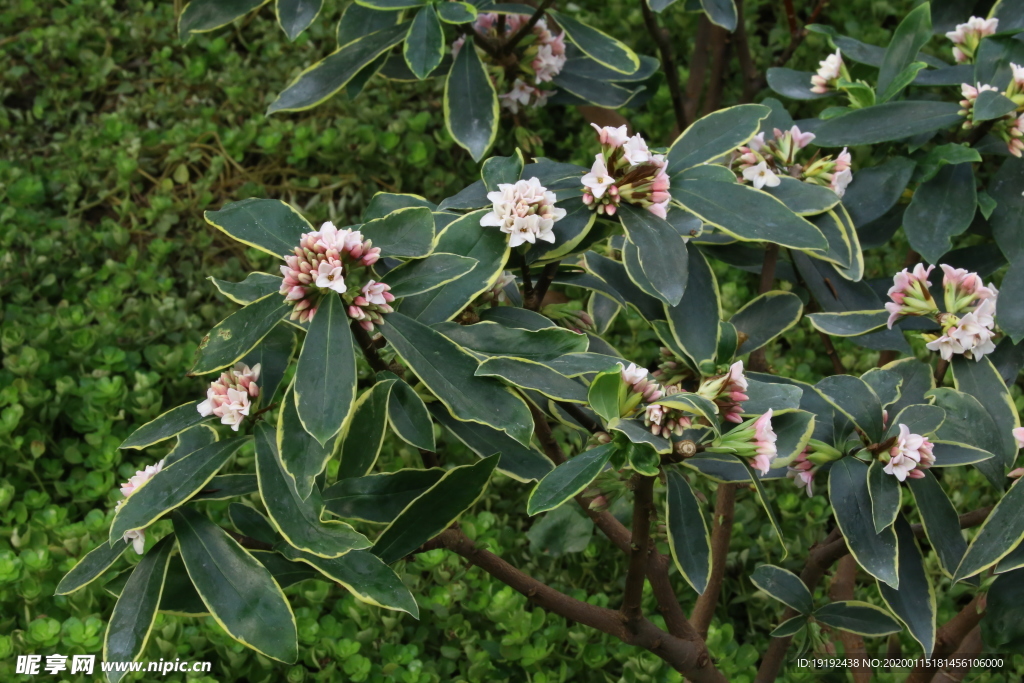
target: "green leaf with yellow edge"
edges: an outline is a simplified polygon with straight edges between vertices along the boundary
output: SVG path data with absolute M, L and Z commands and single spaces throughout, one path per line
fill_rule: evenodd
M 910 524 L 901 514 L 893 526 L 898 542 L 898 589 L 882 582 L 878 583 L 879 592 L 883 600 L 889 608 L 907 627 L 911 634 L 923 648 L 925 657 L 931 657 L 935 645 L 936 631 L 936 600 L 933 586 L 925 567 L 923 557 Z
M 382 217 L 364 223 L 360 228 L 363 237 L 372 241 L 372 246 L 381 248 L 381 255 L 385 257 L 402 257 L 417 258 L 429 255 L 433 249 L 435 234 L 435 225 L 434 216 L 430 209 L 416 206 L 397 209 Z
M 536 361 L 507 357 L 491 357 L 479 364 L 475 374 L 479 376 L 496 377 L 516 387 L 535 390 L 547 397 L 555 400 L 576 403 L 588 403 L 588 387 L 578 381 L 567 377 Z
M 115 605 L 108 624 L 104 640 L 103 657 L 105 661 L 134 662 L 142 656 L 156 618 L 162 595 L 169 562 L 174 545 L 174 535 L 163 538 L 145 555 L 132 571 Z M 116 683 L 124 677 L 126 671 L 108 671 L 105 678 L 112 683 Z
M 901 500 L 901 487 L 895 476 L 884 472 L 884 464 L 880 461 L 876 460 L 871 463 L 868 472 L 868 490 L 871 501 L 872 517 L 876 533 L 880 533 L 894 523 L 898 514 Z
M 684 476 L 674 468 L 665 468 L 667 486 L 665 519 L 670 551 L 677 568 L 690 586 L 699 594 L 703 594 L 706 588 L 711 569 L 711 555 L 710 538 L 706 520 L 695 494 Z
M 284 111 L 301 111 L 317 106 L 341 90 L 365 67 L 386 51 L 403 40 L 408 32 L 409 24 L 404 23 L 379 30 L 340 47 L 334 52 L 305 70 L 268 106 L 267 115 Z
M 174 511 L 172 517 L 182 559 L 194 586 L 216 622 L 235 640 L 270 658 L 287 663 L 294 663 L 298 657 L 297 629 L 295 619 L 285 595 L 268 570 L 223 530 L 199 512 L 190 508 Z
M 956 355 L 951 365 L 956 389 L 975 397 L 984 407 L 996 425 L 999 446 L 997 450 L 992 451 L 1005 467 L 1011 467 L 1016 457 L 1018 449 L 1014 440 L 1012 430 L 1021 426 L 1020 418 L 1012 398 L 998 371 L 987 356 L 977 361 Z
M 649 293 L 667 305 L 674 306 L 682 299 L 687 282 L 687 269 L 680 265 L 688 262 L 686 243 L 674 228 L 663 219 L 644 209 L 623 203 L 617 213 L 629 240 L 637 247 L 640 265 L 647 280 L 655 290 Z
M 102 542 L 95 548 L 82 557 L 74 567 L 62 578 L 54 592 L 55 595 L 67 595 L 83 588 L 100 576 L 116 562 L 130 544 L 126 543 L 111 545 L 106 542 Z
M 708 262 L 699 249 L 689 249 L 688 254 L 688 278 L 685 292 L 678 305 L 664 308 L 673 337 L 682 350 L 698 365 L 704 361 L 712 360 L 716 357 L 720 331 L 721 306 L 717 280 Z
M 485 321 L 469 325 L 461 325 L 457 323 L 440 323 L 432 327 L 463 348 L 482 355 L 497 357 L 510 357 L 539 362 L 553 361 L 565 355 L 585 352 L 589 345 L 587 336 L 562 327 L 551 327 L 535 330 L 513 327 Z
M 591 408 L 602 418 L 606 421 L 618 418 L 620 413 L 620 400 L 625 397 L 627 389 L 621 377 L 622 366 L 617 366 L 600 373 L 592 380 L 588 392 L 588 402 Z
M 290 41 L 294 41 L 298 35 L 313 23 L 321 11 L 323 0 L 276 0 L 275 7 L 278 22 L 286 34 Z
M 165 412 L 137 429 L 119 445 L 119 449 L 142 449 L 176 436 L 185 431 L 211 418 L 202 416 L 198 411 L 198 406 L 201 401 L 197 400 L 182 405 Z
M 926 536 L 936 555 L 943 573 L 951 578 L 955 572 L 967 549 L 967 543 L 964 539 L 960 526 L 958 513 L 936 478 L 930 471 L 924 470 L 924 478 L 916 479 L 908 478 L 907 483 L 913 494 Z
M 992 566 L 1011 552 L 1024 538 L 1024 516 L 1020 513 L 1024 504 L 1024 486 L 1018 478 L 993 509 L 969 545 L 954 574 L 954 582 L 973 576 Z
M 303 499 L 307 498 L 315 486 L 315 479 L 324 469 L 337 448 L 337 435 L 327 440 L 326 444 L 320 444 L 303 426 L 296 407 L 293 386 L 284 395 L 277 422 L 277 445 L 284 470 L 295 482 L 297 491 Z
M 234 364 L 242 358 L 266 337 L 277 324 L 288 315 L 290 307 L 280 294 L 272 293 L 234 312 L 215 326 L 201 341 L 196 351 L 195 362 L 189 374 L 200 375 L 220 370 Z
M 807 316 L 816 329 L 831 336 L 845 337 L 858 336 L 885 327 L 889 316 L 888 312 L 884 310 L 873 310 L 871 311 L 855 311 L 828 313 L 812 313 Z
M 322 521 L 324 505 L 319 489 L 315 488 L 308 497 L 303 498 L 296 489 L 295 481 L 285 472 L 277 447 L 276 431 L 264 422 L 259 422 L 255 429 L 256 451 L 256 467 L 261 498 L 275 527 L 292 546 L 322 557 L 338 557 L 352 550 L 365 549 L 371 545 L 370 541 L 347 524 L 336 521 Z
M 612 442 L 593 448 L 577 455 L 558 466 L 541 479 L 531 493 L 527 505 L 527 513 L 532 516 L 560 506 L 584 490 L 605 468 L 618 446 Z
M 184 43 L 190 39 L 193 33 L 209 32 L 225 26 L 246 14 L 266 4 L 270 0 L 191 0 L 182 11 L 178 21 L 178 27 L 179 39 Z
M 459 50 L 446 80 L 444 99 L 445 120 L 448 131 L 457 144 L 466 149 L 475 161 L 479 162 L 493 143 L 498 130 L 499 107 L 497 93 L 475 49 Z
M 760 295 L 750 301 L 733 314 L 729 322 L 746 337 L 737 350 L 736 355 L 744 355 L 762 347 L 790 329 L 798 323 L 803 313 L 803 304 L 799 297 L 793 293 L 780 291 L 771 291 Z
M 108 536 L 108 541 L 111 546 L 122 542 L 123 535 L 129 530 L 145 528 L 168 512 L 185 503 L 203 488 L 226 463 L 235 451 L 249 440 L 246 436 L 215 442 L 198 450 L 163 468 L 132 493 L 116 511 Z
M 641 63 L 639 57 L 623 43 L 603 32 L 560 12 L 549 9 L 548 13 L 563 30 L 570 41 L 580 48 L 582 52 L 595 61 L 613 71 L 627 75 L 634 74 L 640 67 Z
M 357 400 L 350 418 L 343 429 L 338 474 L 341 479 L 364 476 L 371 470 L 376 462 L 385 438 L 388 418 L 388 407 L 391 390 L 397 380 L 378 381 L 371 389 L 364 392 Z
M 279 276 L 261 272 L 250 272 L 243 281 L 236 283 L 218 279 L 212 276 L 206 278 L 212 282 L 219 292 L 237 304 L 246 305 L 275 292 L 279 292 L 281 283 L 283 278 Z
M 343 300 L 333 291 L 323 297 L 311 322 L 298 359 L 292 389 L 299 419 L 306 431 L 324 446 L 339 432 L 352 409 L 355 397 L 357 377 L 355 346 Z
M 432 487 L 410 503 L 381 534 L 371 550 L 386 564 L 391 564 L 407 555 L 443 531 L 482 496 L 490 477 L 500 457 L 496 454 L 472 464 L 451 469 Z
M 392 295 L 399 298 L 420 294 L 456 281 L 474 269 L 479 262 L 474 258 L 444 253 L 434 253 L 424 258 L 409 261 L 387 272 L 380 281 L 388 284 Z
M 399 380 L 393 384 L 388 400 L 388 421 L 394 431 L 400 438 L 414 447 L 432 451 L 435 447 L 433 427 L 428 410 L 422 399 L 413 388 L 403 381 Z
M 900 624 L 881 608 L 862 601 L 851 600 L 832 602 L 820 608 L 813 613 L 814 619 L 824 625 L 868 637 L 877 637 L 900 632 L 902 628 Z
M 881 438 L 884 430 L 882 419 L 882 405 L 879 398 L 871 387 L 861 378 L 848 375 L 834 375 L 820 380 L 813 389 L 854 424 L 862 432 L 876 444 Z
M 674 141 L 667 154 L 668 172 L 673 175 L 679 172 L 711 161 L 726 154 L 747 143 L 757 133 L 761 123 L 771 112 L 770 108 L 757 104 L 744 104 L 723 109 L 703 117 L 693 123 Z
M 773 598 L 804 615 L 810 614 L 813 610 L 813 599 L 811 593 L 801 579 L 791 572 L 780 567 L 768 564 L 764 564 L 756 568 L 749 578 L 753 584 Z
M 528 445 L 533 432 L 533 417 L 524 402 L 492 378 L 478 377 L 474 374 L 479 364 L 471 355 L 446 337 L 425 325 L 399 313 L 387 315 L 385 323 L 380 329 L 385 338 L 411 370 L 457 419 L 485 424 L 505 432 L 524 445 Z
M 279 200 L 251 198 L 228 204 L 218 211 L 204 211 L 204 217 L 206 222 L 238 241 L 246 245 L 280 258 L 290 254 L 298 247 L 303 234 L 314 231 L 313 227 L 304 217 L 288 204 Z
M 899 576 L 897 570 L 897 546 L 896 533 L 891 525 L 878 534 L 875 530 L 867 477 L 868 465 L 852 457 L 845 457 L 833 463 L 829 472 L 828 490 L 836 521 L 845 538 L 852 554 L 860 566 L 881 582 L 899 588 Z
M 342 518 L 387 524 L 391 523 L 406 506 L 434 485 L 445 474 L 445 470 L 438 468 L 425 469 L 404 469 L 397 472 L 374 474 L 340 480 L 322 492 L 327 511 Z

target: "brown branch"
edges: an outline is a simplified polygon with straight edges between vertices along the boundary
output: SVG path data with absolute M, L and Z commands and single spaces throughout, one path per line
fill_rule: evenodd
M 685 95 L 682 89 L 679 77 L 679 70 L 674 58 L 670 33 L 664 28 L 659 25 L 658 20 L 648 4 L 649 0 L 640 0 L 641 8 L 644 21 L 648 32 L 658 47 L 662 63 L 662 70 L 665 76 L 672 103 L 676 121 L 676 127 L 680 133 L 687 127 L 687 118 L 685 110 Z
M 846 555 L 839 560 L 838 567 L 830 585 L 829 596 L 832 601 L 854 600 L 854 591 L 856 583 L 857 563 L 853 555 Z M 846 656 L 863 655 L 866 651 L 863 638 L 859 635 L 845 630 L 838 630 L 838 636 L 844 647 Z M 851 669 L 854 683 L 870 683 L 872 676 L 872 669 L 867 666 L 858 666 Z
M 581 408 L 579 404 L 564 402 L 558 402 L 558 406 L 562 408 L 571 417 L 593 434 L 604 430 L 601 424 L 587 415 Z
M 955 659 L 968 660 L 981 654 L 983 650 L 983 644 L 980 626 L 976 626 L 965 637 L 956 652 L 951 657 Z M 932 679 L 932 683 L 958 683 L 963 680 L 973 667 L 969 666 L 960 666 L 938 672 Z
M 650 550 L 650 524 L 653 511 L 653 486 L 656 476 L 646 476 L 636 473 L 631 477 L 630 485 L 634 493 L 631 545 L 631 551 L 621 612 L 626 619 L 627 627 L 634 632 L 643 618 L 642 603 L 643 591 Z
M 539 279 L 528 300 L 524 302 L 524 307 L 530 310 L 537 311 L 541 306 L 544 298 L 550 286 L 557 275 L 560 261 L 556 261 L 551 263 L 546 264 Z
M 352 331 L 355 339 L 359 345 L 371 367 L 375 372 L 390 371 L 389 367 L 379 355 L 375 344 L 367 332 L 357 322 L 353 320 L 350 325 Z
M 941 358 L 937 362 L 934 372 L 934 380 L 937 387 L 941 387 L 948 370 L 949 365 L 949 361 Z
M 709 55 L 709 41 L 712 29 L 712 25 L 706 15 L 701 13 L 699 17 L 694 49 L 688 64 L 689 72 L 686 89 L 686 97 L 684 107 L 687 124 L 696 120 L 701 93 L 703 89 Z
M 729 60 L 728 54 L 732 43 L 731 34 L 723 28 L 714 25 L 712 29 L 711 44 L 712 66 L 709 80 L 707 94 L 705 98 L 702 110 L 705 115 L 718 110 L 720 105 L 728 68 Z
M 765 247 L 759 285 L 759 294 L 764 294 L 772 290 L 775 280 L 776 270 L 780 248 L 777 243 L 767 243 Z M 748 364 L 748 368 L 753 371 L 764 372 L 768 370 L 765 354 L 765 349 L 763 346 L 750 353 Z
M 846 374 L 846 370 L 839 356 L 829 335 L 819 330 L 818 333 L 825 347 L 826 352 L 832 363 L 834 374 Z
M 759 75 L 752 56 L 745 24 L 744 13 L 744 0 L 736 0 L 737 16 L 737 27 L 734 34 L 736 47 L 737 57 L 740 67 L 741 76 L 742 96 L 741 102 L 746 103 L 752 102 L 759 89 Z
M 932 658 L 942 658 L 952 654 L 971 631 L 978 627 L 981 619 L 984 615 L 986 606 L 986 595 L 978 594 L 957 614 L 940 628 L 937 633 Z M 927 683 L 931 681 L 936 671 L 936 667 L 917 666 L 912 671 L 904 683 Z
M 524 24 L 501 46 L 500 50 L 501 54 L 509 54 L 516 46 L 533 28 L 542 17 L 547 10 L 554 4 L 554 0 L 544 0 L 531 16 L 529 20 Z
M 273 545 L 250 537 L 227 529 L 222 529 L 244 548 L 255 550 L 264 550 L 266 551 L 273 550 Z
M 699 596 L 690 618 L 691 622 L 701 637 L 706 638 L 717 604 L 724 576 L 733 523 L 736 491 L 736 484 L 720 483 L 717 487 L 713 526 L 711 534 L 712 568 L 704 593 Z
M 574 599 L 527 575 L 494 554 L 476 547 L 472 540 L 456 529 L 447 529 L 437 538 L 441 546 L 459 555 L 523 595 L 542 608 L 571 620 L 591 627 L 618 638 L 628 644 L 650 651 L 695 683 L 725 683 L 726 679 L 714 666 L 703 644 L 676 638 L 642 617 L 631 631 L 620 612 Z

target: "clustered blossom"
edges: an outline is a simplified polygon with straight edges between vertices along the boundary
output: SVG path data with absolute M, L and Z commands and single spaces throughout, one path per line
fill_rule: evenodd
M 885 473 L 894 475 L 901 482 L 908 478 L 919 479 L 925 476 L 924 471 L 934 465 L 933 445 L 926 437 L 911 433 L 906 425 L 899 423 L 899 432 L 896 441 L 890 449 L 888 455 L 888 462 L 883 469 Z
M 995 18 L 987 19 L 972 16 L 967 22 L 957 25 L 954 30 L 946 33 L 946 37 L 954 43 L 952 51 L 956 63 L 963 63 L 972 61 L 982 38 L 996 34 L 998 27 L 999 20 Z
M 639 206 L 662 218 L 666 217 L 670 198 L 670 180 L 666 170 L 667 163 L 663 155 L 651 152 L 642 136 L 637 134 L 630 137 L 625 125 L 616 128 L 591 125 L 597 132 L 602 149 L 597 155 L 589 173 L 585 174 L 581 180 L 584 189 L 583 202 L 600 214 L 613 216 L 622 202 Z
M 540 19 L 531 29 L 531 33 L 519 44 L 525 46 L 518 63 L 518 71 L 509 90 L 499 96 L 501 106 L 514 114 L 528 107 L 543 107 L 554 91 L 549 89 L 542 89 L 540 85 L 551 82 L 560 73 L 566 62 L 566 51 L 564 32 L 556 35 L 549 30 L 544 19 Z M 514 14 L 500 15 L 493 13 L 479 14 L 473 25 L 476 32 L 486 37 L 504 39 L 517 31 L 529 20 L 528 16 Z M 453 57 L 464 46 L 465 36 L 460 36 L 452 45 Z M 492 67 L 493 77 L 496 81 L 503 76 L 503 69 Z
M 743 360 L 732 363 L 728 372 L 721 376 L 705 382 L 698 388 L 698 394 L 714 402 L 719 408 L 722 419 L 730 422 L 739 423 L 743 422 L 741 404 L 750 398 L 746 395 L 748 384 L 743 372 Z
M 371 280 L 365 283 L 353 285 L 349 283 L 360 270 L 364 271 L 380 259 L 380 249 L 372 246 L 371 240 L 364 240 L 360 231 L 347 228 L 339 230 L 330 222 L 325 222 L 319 231 L 305 233 L 293 253 L 285 258 L 285 265 L 280 266 L 284 279 L 279 291 L 293 307 L 290 319 L 302 322 L 311 321 L 323 296 L 333 292 L 340 294 L 347 305 L 348 316 L 358 321 L 365 330 L 370 331 L 384 320 L 380 314 L 392 312 L 390 303 L 394 301 L 389 285 Z
M 498 191 L 488 192 L 487 197 L 492 203 L 492 210 L 481 218 L 480 225 L 484 227 L 498 227 L 503 232 L 509 235 L 509 246 L 516 247 L 525 243 L 534 244 L 539 240 L 554 244 L 556 238 L 553 229 L 553 224 L 566 215 L 566 210 L 555 206 L 556 196 L 541 184 L 537 177 L 521 180 L 511 184 L 498 184 Z
M 1018 108 L 990 122 L 989 132 L 1006 142 L 1008 153 L 1020 158 L 1024 152 L 1024 115 L 1024 67 L 1011 63 L 1013 76 L 1007 90 L 1001 93 L 1016 104 Z M 974 128 L 974 109 L 977 98 L 984 91 L 999 92 L 997 87 L 990 85 L 984 85 L 979 82 L 973 86 L 967 83 L 960 85 L 963 98 L 959 103 L 961 107 L 958 113 L 966 118 L 961 128 L 968 129 Z
M 712 452 L 731 453 L 751 460 L 751 465 L 763 475 L 768 474 L 772 463 L 777 456 L 776 435 L 772 428 L 771 419 L 773 412 L 770 408 L 767 412 L 756 418 L 745 421 L 717 438 L 705 449 Z
M 741 181 L 749 183 L 756 189 L 779 186 L 781 176 L 792 177 L 809 183 L 829 187 L 841 198 L 853 177 L 850 167 L 852 158 L 845 147 L 838 156 L 819 156 L 819 151 L 808 159 L 798 159 L 798 153 L 809 145 L 816 137 L 813 133 L 801 131 L 795 124 L 787 131 L 773 130 L 774 140 L 765 141 L 764 131 L 753 137 L 746 145 L 739 147 L 733 158 L 733 168 Z
M 260 393 L 257 383 L 262 365 L 257 364 L 252 368 L 241 362 L 230 369 L 222 373 L 218 379 L 210 384 L 207 393 L 207 399 L 197 406 L 198 412 L 204 416 L 214 415 L 220 418 L 222 424 L 229 425 L 237 432 L 244 417 L 248 415 L 252 404 L 251 399 L 257 398 Z
M 805 489 L 808 496 L 813 495 L 813 482 L 815 474 L 820 470 L 821 465 L 842 458 L 843 454 L 831 446 L 815 439 L 811 439 L 803 451 L 796 456 L 788 466 L 787 477 L 793 479 L 797 487 Z
M 508 300 L 508 296 L 505 287 L 516 282 L 516 276 L 509 271 L 503 271 L 487 291 L 478 296 L 474 304 L 479 305 L 489 304 L 493 307 Z
M 931 283 L 928 279 L 934 267 L 918 264 L 912 272 L 905 269 L 894 277 L 894 284 L 888 293 L 892 301 L 884 305 L 889 314 L 888 328 L 903 316 L 929 316 L 941 325 L 941 334 L 924 334 L 927 349 L 939 352 L 942 358 L 949 361 L 955 353 L 978 360 L 995 350 L 995 322 L 997 291 L 991 284 L 984 286 L 980 277 L 975 273 L 942 264 L 945 311 L 940 312 L 929 290 Z
M 154 465 L 149 465 L 143 470 L 139 470 L 125 483 L 121 485 L 120 492 L 125 497 L 116 504 L 115 510 L 119 509 L 125 501 L 129 497 L 162 469 L 165 460 L 161 460 Z M 127 530 L 122 537 L 126 543 L 132 542 L 135 552 L 141 555 L 145 547 L 145 528 Z
M 837 49 L 835 53 L 828 56 L 826 59 L 819 62 L 819 67 L 815 75 L 811 76 L 811 91 L 817 94 L 824 94 L 837 88 L 837 81 L 840 77 L 844 77 L 848 78 L 843 60 L 842 61 L 841 51 Z

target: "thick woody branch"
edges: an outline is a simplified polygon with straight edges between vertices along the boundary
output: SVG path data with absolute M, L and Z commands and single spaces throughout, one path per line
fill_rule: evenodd
M 736 484 L 720 483 L 717 490 L 711 538 L 712 566 L 707 585 L 703 594 L 699 596 L 690 618 L 691 622 L 702 638 L 706 638 L 717 604 L 724 577 L 733 524 L 736 492 Z
M 830 585 L 829 596 L 832 601 L 838 601 L 853 600 L 855 591 L 857 564 L 852 555 L 846 555 L 839 560 L 838 567 Z M 863 638 L 859 635 L 845 630 L 839 630 L 837 634 L 847 656 L 859 655 L 866 652 Z M 851 669 L 854 683 L 870 683 L 872 676 L 872 671 L 870 667 L 861 665 Z
M 776 271 L 780 248 L 778 244 L 768 242 L 765 247 L 759 285 L 759 295 L 769 292 L 774 286 Z M 749 370 L 760 372 L 768 371 L 764 347 L 751 352 L 748 362 Z
M 658 628 L 648 620 L 641 618 L 633 630 L 629 629 L 623 615 L 618 611 L 593 605 L 570 597 L 525 574 L 494 554 L 476 547 L 473 541 L 456 529 L 449 529 L 435 539 L 440 546 L 458 554 L 523 595 L 536 605 L 571 620 L 591 627 L 618 638 L 628 644 L 646 649 L 665 661 L 694 683 L 725 683 L 726 679 L 714 666 L 703 644 L 677 638 Z
M 640 4 L 644 21 L 648 32 L 658 47 L 662 63 L 662 70 L 665 75 L 673 107 L 676 123 L 677 134 L 685 129 L 688 124 L 685 109 L 685 98 L 679 78 L 679 71 L 673 54 L 671 37 L 668 31 L 660 26 L 657 18 L 649 6 L 648 0 L 641 0 Z
M 525 303 L 525 308 L 536 311 L 541 307 L 544 298 L 550 286 L 557 275 L 560 261 L 556 261 L 545 265 L 540 277 L 529 298 Z
M 388 371 L 390 369 L 388 365 L 380 356 L 377 351 L 377 347 L 369 335 L 356 321 L 352 321 L 350 325 L 352 331 L 355 339 L 363 352 L 372 369 L 376 372 Z
M 623 602 L 621 610 L 627 621 L 627 626 L 633 631 L 643 617 L 642 608 L 642 597 L 650 549 L 650 520 L 653 509 L 653 485 L 656 477 L 642 475 L 636 472 L 631 479 L 630 484 L 634 494 L 634 500 L 630 560 L 627 575 Z
M 684 108 L 687 123 L 694 121 L 697 117 L 698 107 L 706 75 L 709 52 L 709 43 L 712 25 L 706 15 L 701 13 L 699 17 L 694 49 L 688 64 L 689 72 L 686 89 L 686 97 L 684 101 Z
M 968 660 L 981 654 L 983 650 L 983 644 L 980 626 L 976 626 L 963 640 L 960 646 L 952 656 L 953 659 Z M 940 670 L 932 679 L 932 683 L 958 683 L 963 680 L 972 668 L 969 664 L 965 666 L 961 666 L 945 670 Z
M 961 643 L 971 631 L 977 628 L 985 612 L 986 604 L 986 595 L 978 594 L 956 615 L 938 630 L 932 657 L 937 658 L 947 657 L 958 649 Z M 936 671 L 935 667 L 917 666 L 912 671 L 904 683 L 927 683 L 931 681 Z

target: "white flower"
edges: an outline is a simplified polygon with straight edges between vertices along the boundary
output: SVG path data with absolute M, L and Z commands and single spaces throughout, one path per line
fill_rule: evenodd
M 955 338 L 947 335 L 943 335 L 937 339 L 925 345 L 929 350 L 938 351 L 943 359 L 949 361 L 954 353 L 961 354 L 965 351 L 963 347 Z
M 582 184 L 590 190 L 594 197 L 598 199 L 603 196 L 607 188 L 613 184 L 614 180 L 608 173 L 606 164 L 603 155 L 597 154 L 595 157 L 595 161 L 589 173 L 583 176 L 582 180 Z
M 645 141 L 639 134 L 636 134 L 622 145 L 623 153 L 626 160 L 632 165 L 644 163 L 650 160 L 651 156 Z
M 370 303 L 380 305 L 389 303 L 384 296 L 384 292 L 389 291 L 391 287 L 384 283 L 379 283 L 371 279 L 362 287 L 361 291 L 365 297 Z
M 538 53 L 532 64 L 534 70 L 536 75 L 536 81 L 539 83 L 550 81 L 560 73 L 566 61 L 566 56 L 555 54 L 552 46 L 548 44 L 543 44 L 538 47 Z
M 965 352 L 969 352 L 977 362 L 985 355 L 995 350 L 995 345 L 992 340 L 993 330 L 979 322 L 975 313 L 971 312 L 961 317 L 959 325 L 949 332 L 949 336 L 958 342 Z
M 510 91 L 500 96 L 502 106 L 514 114 L 519 112 L 521 108 L 528 106 L 535 89 L 527 84 L 519 78 L 516 78 Z
M 126 531 L 123 536 L 123 539 L 126 543 L 130 541 L 133 543 L 133 548 L 136 553 L 140 555 L 144 552 L 145 546 L 145 529 L 136 529 Z
M 601 144 L 607 144 L 613 147 L 619 147 L 623 145 L 629 137 L 626 124 L 616 128 L 610 127 L 600 127 L 593 123 L 590 124 L 597 132 L 599 136 L 599 140 Z
M 980 294 L 983 289 L 987 294 L 988 298 L 983 299 L 973 313 L 977 322 L 990 330 L 994 330 L 995 322 L 994 318 L 996 314 L 997 296 L 997 290 L 990 283 L 989 287 L 981 287 L 976 295 Z
M 344 279 L 343 270 L 340 262 L 334 260 L 320 261 L 315 282 L 317 287 L 342 292 L 346 291 L 346 287 Z
M 802 149 L 812 142 L 816 137 L 815 133 L 807 132 L 801 132 L 798 126 L 794 125 L 790 130 L 791 135 L 794 143 L 798 149 Z
M 761 189 L 765 186 L 771 187 L 775 187 L 779 185 L 781 181 L 768 167 L 765 161 L 763 161 L 758 164 L 747 168 L 743 170 L 742 174 L 745 180 L 752 183 L 755 189 Z
M 853 176 L 852 171 L 848 168 L 843 170 L 835 173 L 834 172 L 830 187 L 839 197 L 843 197 L 847 187 L 852 180 Z
M 556 240 L 552 229 L 553 223 L 566 216 L 566 210 L 555 206 L 556 196 L 542 185 L 537 177 L 526 180 L 520 180 L 513 184 L 499 184 L 498 190 L 488 193 L 487 197 L 493 204 L 492 210 L 481 218 L 480 225 L 486 227 L 498 227 L 501 231 L 510 235 L 510 245 L 514 247 L 527 242 L 533 244 L 538 239 L 552 243 Z
M 935 459 L 932 451 L 933 445 L 926 437 L 911 433 L 906 425 L 900 424 L 897 440 L 890 450 L 890 461 L 883 469 L 884 473 L 892 474 L 901 482 L 909 478 L 919 478 L 924 476 L 923 472 L 914 473 L 918 468 L 927 469 L 934 463 Z
M 836 53 L 829 55 L 826 59 L 819 62 L 819 68 L 816 73 L 828 82 L 839 77 L 841 73 L 841 67 L 843 63 L 841 55 L 841 51 L 837 49 Z
M 648 372 L 646 368 L 638 367 L 634 363 L 630 363 L 628 367 L 621 370 L 621 377 L 624 382 L 630 385 L 634 385 L 646 379 Z M 618 367 L 622 368 L 621 362 Z
M 765 133 L 762 131 L 753 137 L 746 145 L 750 150 L 754 151 L 758 151 L 765 145 L 764 138 Z
M 161 460 L 154 465 L 147 466 L 144 470 L 140 470 L 125 483 L 121 485 L 120 490 L 123 496 L 128 497 L 136 490 L 153 477 L 156 473 L 160 472 L 165 460 Z
M 510 235 L 509 245 L 514 248 L 524 243 L 535 244 L 539 231 L 537 224 L 539 218 L 535 214 L 527 216 L 514 218 L 512 227 L 507 231 Z

